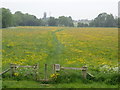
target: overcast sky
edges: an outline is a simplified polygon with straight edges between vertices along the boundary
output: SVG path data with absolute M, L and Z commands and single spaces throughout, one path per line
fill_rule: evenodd
M 71 17 L 75 20 L 82 19 L 92 19 L 96 17 L 99 13 L 106 12 L 109 14 L 111 13 L 112 14 L 115 16 L 118 16 L 118 1 L 120 0 L 2 0 L 0 1 L 2 5 L 0 5 L 2 7 L 9 8 L 13 14 L 16 11 L 22 11 L 23 13 L 27 13 L 37 16 L 38 18 L 42 18 L 43 17 L 43 13 L 46 12 L 47 12 L 47 16 L 49 17 L 50 16 L 58 17 L 63 15 L 66 16 L 73 16 Z

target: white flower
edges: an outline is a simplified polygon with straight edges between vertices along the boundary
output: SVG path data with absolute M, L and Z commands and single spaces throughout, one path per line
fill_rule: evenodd
M 113 71 L 118 72 L 118 67 L 111 68 L 113 69 Z

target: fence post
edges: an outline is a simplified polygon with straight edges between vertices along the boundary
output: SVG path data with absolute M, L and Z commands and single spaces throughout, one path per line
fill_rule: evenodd
M 45 80 L 47 80 L 47 64 L 45 64 Z
M 14 76 L 16 65 L 14 64 L 10 64 L 11 72 L 11 77 Z
M 87 67 L 83 66 L 82 69 L 82 75 L 84 79 L 86 79 L 87 73 Z
M 53 73 L 57 72 L 55 70 L 55 64 L 53 64 Z
M 39 64 L 37 64 L 36 71 L 36 81 L 38 79 L 39 69 Z
M 36 81 L 38 76 L 36 75 L 38 75 L 37 72 L 38 74 L 37 68 L 38 70 L 38 65 L 37 64 L 33 66 L 34 68 L 34 78 Z
M 37 75 L 37 80 L 39 76 L 39 67 L 40 69 L 39 64 L 37 64 L 37 73 L 36 71 Z

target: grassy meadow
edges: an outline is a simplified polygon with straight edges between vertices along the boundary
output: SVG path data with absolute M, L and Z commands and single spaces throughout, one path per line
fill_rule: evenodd
M 51 68 L 52 64 L 60 64 L 61 66 L 68 67 L 75 67 L 79 68 L 83 66 L 87 66 L 88 68 L 88 72 L 95 76 L 92 78 L 88 77 L 87 80 L 83 80 L 81 76 L 81 71 L 75 70 L 63 70 L 57 73 L 60 74 L 53 81 L 48 83 L 50 85 L 42 85 L 43 82 L 38 82 L 34 81 L 32 76 L 32 70 L 26 69 L 19 69 L 16 73 L 14 78 L 10 78 L 10 74 L 9 72 L 4 75 L 3 76 L 3 88 L 117 88 L 118 86 L 118 33 L 118 29 L 116 28 L 86 28 L 54 27 L 31 27 L 28 26 L 24 27 L 19 27 L 4 29 L 2 31 L 2 69 L 3 71 L 8 68 L 9 68 L 10 63 L 12 63 L 20 65 L 32 65 L 39 64 L 39 70 L 40 76 L 39 74 L 38 78 L 43 78 L 44 76 L 44 64 L 48 64 L 49 65 L 48 78 L 55 78 L 50 76 L 53 74 Z M 31 74 L 26 75 L 22 73 L 24 73 L 28 72 L 29 70 Z

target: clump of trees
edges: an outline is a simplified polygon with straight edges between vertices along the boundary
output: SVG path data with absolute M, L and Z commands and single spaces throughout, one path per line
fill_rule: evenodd
M 100 14 L 88 24 L 89 23 L 83 23 L 79 22 L 78 25 L 78 27 L 120 27 L 120 18 L 114 17 L 112 14 L 102 13 Z
M 74 27 L 74 21 L 73 21 L 71 16 L 67 17 L 65 16 L 61 16 L 57 18 L 53 17 L 48 17 L 50 18 L 45 17 L 38 19 L 36 16 L 28 14 L 28 13 L 25 14 L 19 11 L 18 11 L 13 14 L 12 14 L 10 10 L 5 8 L 0 8 L 0 21 L 2 21 L 2 23 L 0 23 L 0 27 L 4 28 L 14 26 L 59 26 Z M 117 18 L 115 18 L 112 14 L 102 13 L 100 14 L 88 24 L 87 22 L 87 24 L 85 23 L 78 22 L 77 27 L 120 27 L 120 18 L 115 17 Z
M 58 24 L 58 19 L 54 18 L 55 17 L 50 17 L 48 20 L 48 26 L 57 26 Z
M 67 26 L 71 27 L 74 26 L 73 23 L 73 21 L 71 17 L 60 16 L 58 19 L 54 17 L 44 18 L 40 18 L 39 20 L 36 16 L 28 14 L 29 13 L 23 14 L 22 12 L 18 11 L 13 14 L 11 13 L 9 9 L 3 8 L 1 8 L 2 13 L 1 14 L 0 16 L 2 17 L 2 28 L 4 28 L 14 26 Z
M 77 26 L 78 27 L 89 27 L 89 24 L 85 23 L 83 23 L 79 22 Z
M 11 13 L 9 9 L 2 8 L 1 10 L 0 8 L 0 11 L 3 13 L 0 13 L 0 17 L 2 17 L 1 20 L 2 18 L 1 22 L 2 20 L 2 26 L 3 28 L 12 26 L 13 24 L 12 20 L 13 20 L 12 14 Z
M 58 19 L 58 26 L 64 26 L 73 27 L 74 26 L 73 22 L 72 17 L 68 16 L 70 17 L 60 16 Z
M 15 26 L 37 26 L 41 24 L 39 23 L 41 23 L 39 19 L 37 19 L 37 17 L 33 15 L 27 14 L 29 13 L 23 14 L 22 12 L 18 11 L 17 12 L 16 11 L 14 15 L 13 13 L 13 21 Z
M 93 20 L 91 22 L 89 26 L 96 27 L 117 27 L 118 25 L 118 18 L 114 18 L 114 16 L 112 14 L 102 13 L 100 14 Z

